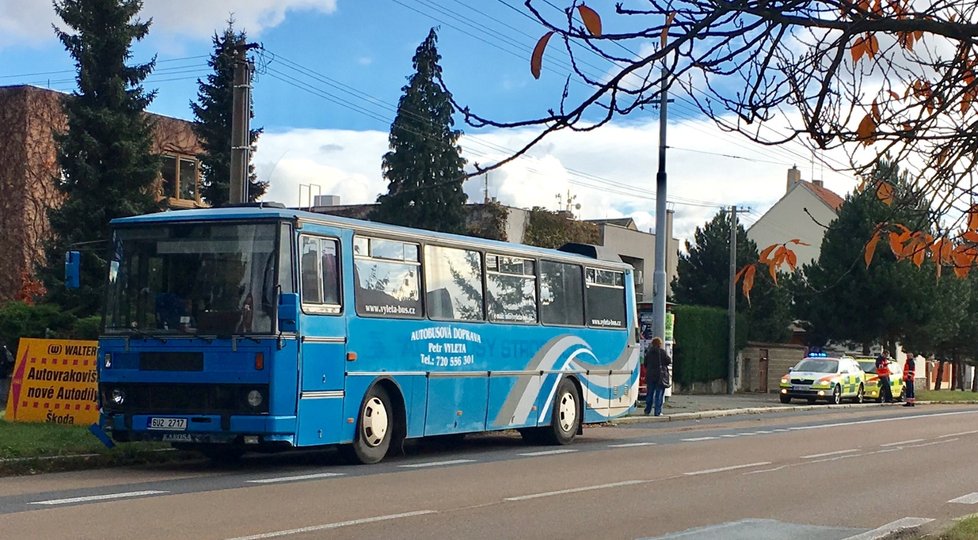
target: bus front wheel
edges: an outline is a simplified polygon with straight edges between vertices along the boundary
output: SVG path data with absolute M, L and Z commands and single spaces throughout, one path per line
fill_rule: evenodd
M 379 386 L 374 386 L 368 393 L 361 406 L 358 417 L 356 431 L 353 442 L 347 449 L 347 455 L 355 461 L 364 464 L 372 464 L 381 461 L 388 451 L 391 442 L 394 417 L 389 396 L 385 389 Z

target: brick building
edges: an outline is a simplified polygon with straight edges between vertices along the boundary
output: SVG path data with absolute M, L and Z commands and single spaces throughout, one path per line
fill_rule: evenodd
M 14 299 L 22 288 L 26 278 L 35 275 L 35 268 L 44 262 L 43 246 L 50 233 L 46 212 L 60 203 L 63 196 L 54 182 L 60 177 L 54 134 L 65 130 L 67 126 L 62 104 L 65 94 L 42 88 L 21 85 L 0 87 L 0 194 L 0 230 L 5 231 L 0 237 L 0 303 Z M 199 196 L 200 179 L 198 155 L 203 151 L 188 121 L 148 113 L 154 128 L 154 151 L 162 156 L 161 174 L 156 188 L 163 207 L 180 208 L 204 206 Z

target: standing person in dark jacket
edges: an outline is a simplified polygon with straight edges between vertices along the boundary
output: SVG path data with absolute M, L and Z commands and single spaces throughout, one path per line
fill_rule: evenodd
M 892 403 L 893 399 L 890 381 L 889 360 L 887 351 L 884 348 L 876 360 L 876 371 L 879 381 L 880 397 L 884 403 Z
M 646 381 L 647 391 L 645 411 L 646 416 L 654 409 L 654 416 L 660 416 L 664 400 L 665 389 L 671 385 L 671 380 L 669 368 L 672 360 L 663 348 L 663 342 L 661 338 L 655 337 L 646 351 L 644 359 L 644 365 L 646 369 Z

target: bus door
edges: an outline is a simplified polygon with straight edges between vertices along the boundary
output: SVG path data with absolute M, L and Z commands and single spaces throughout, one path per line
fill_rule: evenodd
M 347 332 L 343 309 L 338 239 L 301 235 L 299 239 L 300 267 L 300 289 L 302 312 L 299 323 L 299 365 L 298 446 L 339 443 L 343 407 L 345 366 L 347 347 Z

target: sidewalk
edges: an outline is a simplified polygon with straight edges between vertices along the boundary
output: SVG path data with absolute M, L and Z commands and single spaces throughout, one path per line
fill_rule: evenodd
M 755 414 L 785 410 L 806 410 L 810 408 L 826 408 L 825 404 L 811 405 L 802 405 L 797 402 L 788 405 L 780 403 L 778 395 L 773 393 L 764 394 L 758 393 L 740 393 L 732 395 L 720 394 L 688 394 L 674 395 L 666 399 L 661 416 L 657 417 L 644 415 L 644 401 L 640 401 L 631 415 L 613 420 L 620 423 L 655 422 L 708 418 L 741 414 Z M 845 404 L 832 407 L 847 407 L 852 405 Z

